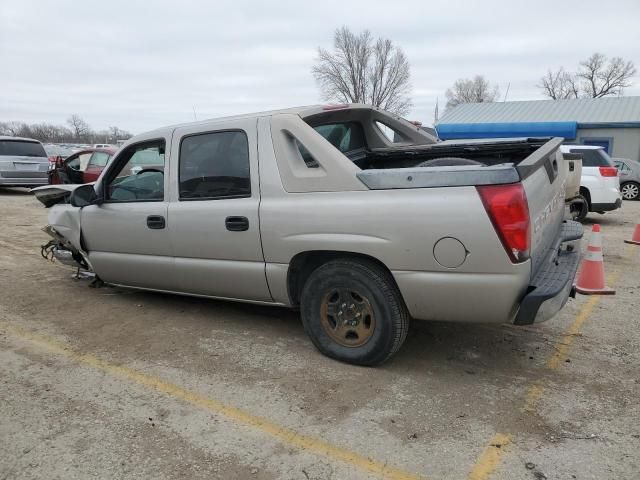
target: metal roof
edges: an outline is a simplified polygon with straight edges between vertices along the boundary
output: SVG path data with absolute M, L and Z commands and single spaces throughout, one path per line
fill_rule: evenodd
M 462 104 L 446 111 L 444 115 L 440 120 L 439 124 L 472 123 L 542 122 L 564 122 L 568 121 L 582 123 L 617 123 L 640 122 L 640 96 L 629 96 L 631 97 L 588 98 L 561 100 L 544 100 Z

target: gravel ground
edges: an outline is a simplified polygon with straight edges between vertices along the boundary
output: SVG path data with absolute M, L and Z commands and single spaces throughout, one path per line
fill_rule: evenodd
M 88 281 L 72 279 L 73 269 L 45 261 L 38 255 L 47 213 L 31 195 L 19 189 L 0 189 L 0 479 L 173 478 L 337 479 L 398 478 L 463 479 L 640 479 L 640 252 L 640 248 L 623 244 L 640 218 L 640 202 L 626 202 L 621 212 L 589 216 L 586 223 L 601 222 L 604 236 L 605 269 L 618 294 L 611 297 L 578 297 L 550 322 L 530 327 L 462 325 L 414 321 L 404 348 L 394 360 L 375 370 L 341 364 L 317 354 L 304 332 L 295 311 L 108 288 L 88 289 Z

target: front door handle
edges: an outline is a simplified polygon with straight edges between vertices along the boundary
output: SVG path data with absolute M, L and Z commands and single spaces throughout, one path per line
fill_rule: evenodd
M 166 225 L 166 222 L 164 217 L 159 215 L 151 215 L 147 217 L 147 227 L 151 229 L 164 229 Z
M 249 221 L 247 217 L 241 216 L 230 216 L 226 218 L 225 223 L 227 230 L 232 231 L 245 231 L 249 229 Z

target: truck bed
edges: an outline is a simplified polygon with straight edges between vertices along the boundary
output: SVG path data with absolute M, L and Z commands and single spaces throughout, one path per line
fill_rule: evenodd
M 508 164 L 517 165 L 527 158 L 551 139 L 547 138 L 524 138 L 499 141 L 490 141 L 442 142 L 429 145 L 417 145 L 380 148 L 364 151 L 354 152 L 349 156 L 355 164 L 363 170 L 376 169 L 411 168 L 424 161 L 446 157 L 458 157 L 474 160 L 489 166 Z

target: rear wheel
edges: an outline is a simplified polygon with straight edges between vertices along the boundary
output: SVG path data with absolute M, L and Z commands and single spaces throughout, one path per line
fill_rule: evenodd
M 329 262 L 317 268 L 310 276 L 304 286 L 301 297 L 301 314 L 305 330 L 318 350 L 330 357 L 349 363 L 370 366 L 380 364 L 395 354 L 405 340 L 409 323 L 409 316 L 399 291 L 389 273 L 377 264 L 366 260 L 337 259 Z
M 581 200 L 581 203 L 577 203 L 573 204 L 570 208 L 572 216 L 575 221 L 581 222 L 585 219 L 588 214 L 589 210 L 589 205 L 587 199 L 581 195 L 576 196 L 576 200 Z
M 626 182 L 621 185 L 620 189 L 622 196 L 625 200 L 637 200 L 640 196 L 640 184 L 633 182 Z

